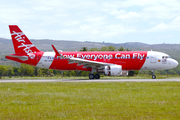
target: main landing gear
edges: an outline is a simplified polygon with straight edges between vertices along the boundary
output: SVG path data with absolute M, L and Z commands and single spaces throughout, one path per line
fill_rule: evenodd
M 100 75 L 98 74 L 94 74 L 96 75 L 92 74 L 89 74 L 89 79 L 100 79 Z
M 156 76 L 154 74 L 154 70 L 152 70 L 152 79 L 156 79 Z
M 90 74 L 89 75 L 89 79 L 100 79 L 100 76 L 97 72 L 94 76 L 95 71 L 96 73 L 96 68 L 93 68 Z

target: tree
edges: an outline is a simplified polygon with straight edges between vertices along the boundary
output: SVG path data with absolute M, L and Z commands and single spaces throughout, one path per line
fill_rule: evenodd
M 39 76 L 54 76 L 53 71 L 52 69 L 40 68 L 39 72 Z
M 122 47 L 121 47 L 117 50 L 120 51 L 124 51 L 126 50 Z
M 86 47 L 81 47 L 83 48 L 79 51 L 88 51 L 88 48 Z
M 38 67 L 34 67 L 34 75 L 37 76 L 38 76 L 38 70 L 39 68 Z
M 168 71 L 168 74 L 174 75 L 178 75 L 178 73 L 175 73 L 177 72 L 173 69 L 172 69 Z
M 106 47 L 102 47 L 101 46 L 100 51 L 108 51 L 108 48 Z
M 21 76 L 34 76 L 34 72 L 35 70 L 33 66 L 25 64 L 21 64 L 21 68 L 20 66 L 21 72 Z
M 8 70 L 7 66 L 4 65 L 0 65 L 0 80 L 2 77 Z
M 108 51 L 116 51 L 116 47 L 110 46 L 108 46 Z
M 84 77 L 89 75 L 91 73 L 88 71 L 81 71 L 81 76 L 85 76 Z
M 97 48 L 92 48 L 88 51 L 99 51 L 99 49 Z
M 52 69 L 48 69 L 47 72 L 47 76 L 54 76 L 53 71 Z
M 9 77 L 10 79 L 14 74 L 13 67 L 11 66 L 6 66 L 8 70 L 7 73 L 7 74 Z
M 19 76 L 21 72 L 20 68 L 18 67 L 13 67 L 13 71 L 15 76 Z
M 125 51 L 132 51 L 128 48 L 127 47 Z

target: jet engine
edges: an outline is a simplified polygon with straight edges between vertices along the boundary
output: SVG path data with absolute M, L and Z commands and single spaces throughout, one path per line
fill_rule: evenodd
M 107 66 L 106 66 L 102 69 L 98 69 L 97 72 L 99 73 L 103 73 L 108 76 L 127 76 L 128 75 L 128 71 L 124 70 L 122 70 L 122 66 L 120 65 L 109 65 Z

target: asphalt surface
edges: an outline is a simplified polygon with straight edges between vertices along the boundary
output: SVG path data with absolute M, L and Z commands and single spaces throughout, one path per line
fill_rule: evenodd
M 87 79 L 20 79 L 18 80 L 0 80 L 0 83 L 11 83 L 26 82 L 154 82 L 169 81 L 173 81 L 180 82 L 180 79 L 97 79 L 99 80 L 95 79 L 91 80 Z

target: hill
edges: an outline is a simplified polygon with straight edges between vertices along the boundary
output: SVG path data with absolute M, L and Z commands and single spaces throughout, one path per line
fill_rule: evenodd
M 100 48 L 106 46 L 113 46 L 117 48 L 124 47 L 124 48 L 128 48 L 133 51 L 148 51 L 152 50 L 155 51 L 164 52 L 168 54 L 172 57 L 176 59 L 180 64 L 180 44 L 147 44 L 138 42 L 134 42 L 120 43 L 119 44 L 113 43 L 97 42 L 93 42 L 85 41 L 84 42 L 65 40 L 50 40 L 46 39 L 40 40 L 35 40 L 33 39 L 31 40 L 38 49 L 44 51 L 53 51 L 51 45 L 55 45 L 55 46 L 58 50 L 69 51 L 78 51 L 83 47 L 87 47 L 88 49 L 93 48 Z M 10 39 L 0 38 L 0 64 L 3 65 L 8 65 L 19 66 L 19 64 L 15 62 L 11 61 L 5 59 L 4 56 L 5 55 L 9 54 L 14 53 L 14 49 L 13 47 L 12 40 Z
M 134 42 L 120 43 L 119 44 L 115 43 L 95 42 L 91 42 L 87 41 L 81 42 L 77 41 L 61 40 L 50 40 L 46 39 L 40 40 L 36 40 L 32 39 L 31 41 L 34 43 L 37 48 L 43 51 L 53 51 L 51 45 L 55 45 L 57 49 L 60 49 L 64 51 L 72 51 L 79 50 L 83 47 L 88 47 L 88 49 L 93 48 L 100 48 L 106 46 L 113 46 L 118 48 L 122 46 L 122 47 L 131 49 L 132 50 L 149 50 L 154 49 L 163 50 L 169 50 L 173 49 L 176 50 L 180 50 L 180 44 L 147 44 L 138 42 Z M 8 54 L 13 53 L 14 49 L 13 50 L 13 45 L 11 39 L 0 38 L 0 55 Z

